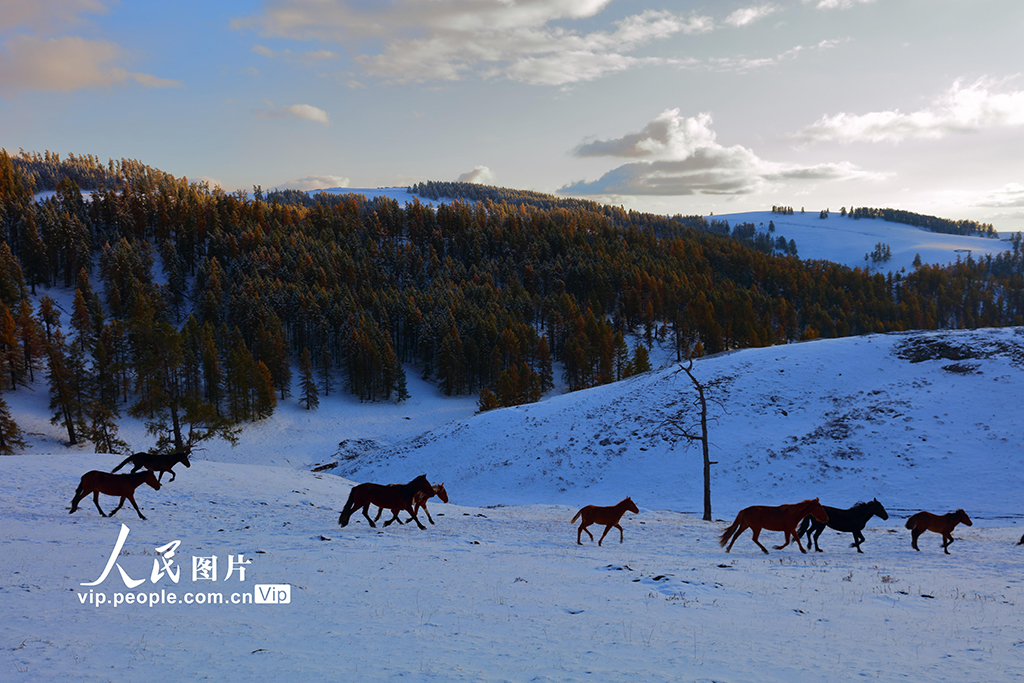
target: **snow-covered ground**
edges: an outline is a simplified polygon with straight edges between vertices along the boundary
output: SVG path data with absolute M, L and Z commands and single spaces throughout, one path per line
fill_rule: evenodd
M 332 396 L 313 414 L 287 402 L 271 419 L 246 431 L 238 448 L 213 443 L 158 492 L 143 486 L 137 493 L 147 522 L 127 506 L 112 519 L 101 518 L 89 498 L 72 517 L 66 512 L 80 474 L 91 469 L 109 470 L 123 458 L 55 448 L 59 431 L 38 418 L 32 453 L 0 459 L 5 481 L 0 498 L 5 533 L 0 545 L 0 649 L 3 680 L 348 680 L 489 681 L 668 680 L 765 681 L 876 679 L 925 681 L 1014 680 L 1024 676 L 1021 561 L 1022 419 L 1021 336 L 1017 329 L 831 340 L 733 353 L 695 362 L 694 373 L 703 381 L 721 380 L 712 410 L 715 522 L 700 521 L 700 451 L 664 441 L 656 423 L 691 401 L 693 393 L 672 366 L 617 384 L 473 417 L 465 398 L 453 403 L 466 413 L 451 423 L 448 402 L 426 383 L 416 383 L 408 406 L 372 406 Z M 863 556 L 848 548 L 850 535 L 827 531 L 821 554 L 801 555 L 794 547 L 763 556 L 746 533 L 726 555 L 716 541 L 726 522 L 744 505 L 793 502 L 812 495 L 837 508 L 877 496 L 892 516 L 868 523 Z M 345 529 L 336 520 L 353 480 L 405 481 L 422 472 L 446 485 L 452 504 L 429 503 L 436 523 L 423 532 L 410 525 L 371 529 L 358 513 Z M 640 504 L 640 515 L 625 515 L 625 541 L 577 546 L 571 516 L 583 504 L 612 505 L 627 494 Z M 938 535 L 927 533 L 914 553 L 902 524 L 909 511 L 959 508 L 973 514 L 975 526 L 958 528 L 950 556 L 941 552 Z M 117 562 L 140 587 L 128 589 L 116 568 L 95 587 L 124 522 L 130 529 Z M 290 586 L 289 604 L 230 604 L 273 584 Z M 20 420 L 46 406 L 28 391 L 6 394 Z M 192 578 L 193 558 L 219 558 L 218 583 Z M 179 583 L 151 574 L 173 540 Z M 247 561 L 245 580 L 224 577 L 229 559 Z M 208 592 L 223 596 L 225 604 L 183 604 Z M 141 431 L 128 424 L 122 433 L 141 449 Z M 314 473 L 308 467 L 341 460 L 337 469 Z M 131 595 L 147 604 L 112 604 Z M 766 543 L 781 543 L 780 533 L 766 532 Z
M 401 404 L 363 404 L 341 393 L 321 398 L 320 410 L 307 412 L 291 397 L 269 419 L 246 428 L 237 447 L 212 441 L 157 492 L 143 485 L 136 496 L 148 519 L 142 522 L 128 504 L 112 519 L 101 518 L 88 497 L 73 516 L 67 512 L 80 476 L 89 469 L 110 470 L 124 458 L 65 446 L 60 428 L 50 424 L 44 385 L 3 394 L 30 442 L 26 454 L 0 458 L 0 617 L 0 681 L 105 680 L 722 681 L 801 681 L 867 679 L 922 681 L 1004 681 L 1024 679 L 1024 584 L 1021 579 L 1024 472 L 1024 330 L 1008 329 L 883 335 L 746 350 L 697 360 L 692 372 L 709 386 L 714 522 L 703 522 L 700 448 L 672 438 L 665 418 L 694 426 L 693 388 L 657 345 L 652 352 L 658 370 L 617 384 L 571 394 L 555 392 L 541 403 L 475 415 L 475 397 L 447 398 L 407 367 L 411 399 Z M 863 555 L 849 548 L 850 535 L 828 531 L 820 538 L 824 553 L 801 554 L 793 547 L 763 555 L 745 533 L 727 555 L 716 541 L 729 520 L 746 505 L 789 503 L 816 496 L 835 508 L 878 497 L 891 517 L 869 521 Z M 445 485 L 452 503 L 429 502 L 435 524 L 423 532 L 408 524 L 372 529 L 358 513 L 344 529 L 336 521 L 353 482 L 406 482 L 421 473 Z M 885 228 L 884 235 L 823 234 L 820 225 L 844 226 L 837 214 L 822 221 L 813 215 L 805 238 L 773 216 L 778 233 L 797 240 L 802 258 L 815 258 L 815 238 L 828 243 L 832 260 L 858 259 L 878 241 L 890 243 L 896 261 L 900 226 L 882 221 L 848 221 L 858 228 Z M 584 504 L 612 505 L 628 494 L 641 508 L 623 519 L 625 542 L 576 545 L 572 515 Z M 962 507 L 974 518 L 945 556 L 935 533 L 923 535 L 916 553 L 902 522 L 920 508 L 940 513 Z M 119 435 L 140 451 L 153 445 L 140 423 L 126 418 Z M 95 586 L 110 557 L 124 523 L 130 530 L 115 561 L 138 586 L 129 589 L 116 566 Z M 217 582 L 203 579 L 202 562 L 217 557 Z M 249 598 L 284 596 L 288 586 L 287 604 L 250 604 Z M 950 238 L 910 228 L 935 246 Z M 781 544 L 781 533 L 764 532 L 765 545 Z M 225 572 L 240 559 L 246 577 Z M 108 513 L 117 501 L 104 495 L 100 503 Z
M 782 236 L 795 242 L 801 259 L 827 260 L 853 267 L 868 268 L 873 272 L 912 271 L 915 257 L 919 255 L 924 264 L 946 264 L 971 257 L 978 259 L 990 254 L 994 256 L 1011 248 L 1006 233 L 1001 239 L 940 234 L 913 226 L 876 219 L 856 219 L 840 216 L 838 212 L 831 212 L 826 220 L 820 218 L 820 211 L 783 215 L 764 211 L 708 216 L 708 220 L 726 220 L 732 227 L 744 223 L 753 223 L 761 233 L 767 231 L 770 223 L 775 223 L 774 237 Z M 866 258 L 880 242 L 891 247 L 891 257 L 889 261 L 877 265 Z

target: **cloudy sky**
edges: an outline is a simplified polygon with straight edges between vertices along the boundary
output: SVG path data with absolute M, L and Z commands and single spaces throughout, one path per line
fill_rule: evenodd
M 991 221 L 1000 229 L 1024 229 L 1024 4 L 1018 0 L 804 0 L 699 2 L 655 0 L 286 0 L 153 3 L 127 0 L 3 0 L 0 33 L 0 147 L 137 159 L 178 176 L 214 181 L 226 189 L 402 186 L 423 180 L 458 180 L 582 196 L 660 213 L 704 214 L 759 210 L 782 204 L 814 210 L 852 205 L 901 208 L 947 217 Z

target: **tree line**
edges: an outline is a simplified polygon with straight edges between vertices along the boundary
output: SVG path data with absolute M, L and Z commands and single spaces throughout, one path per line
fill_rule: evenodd
M 703 221 L 653 215 L 571 200 L 542 207 L 526 202 L 459 199 L 436 207 L 342 194 L 329 201 L 276 201 L 274 193 L 227 192 L 156 172 L 124 176 L 116 187 L 99 186 L 86 198 L 72 177 L 60 178 L 52 198 L 33 202 L 34 181 L 0 152 L 0 391 L 15 390 L 45 371 L 55 420 L 74 442 L 86 440 L 103 450 L 124 450 L 115 433 L 118 417 L 129 413 L 145 420 L 160 446 L 184 447 L 215 435 L 231 439 L 241 424 L 269 416 L 291 394 L 293 369 L 298 368 L 298 401 L 311 410 L 333 391 L 345 391 L 365 401 L 404 400 L 409 367 L 450 395 L 478 394 L 481 410 L 536 400 L 553 386 L 556 367 L 570 391 L 615 381 L 650 368 L 648 351 L 656 340 L 674 350 L 677 359 L 733 349 L 816 338 L 899 330 L 1010 325 L 1024 322 L 1024 285 L 1020 241 L 1004 256 L 886 276 L 822 261 L 808 261 L 745 241 L 746 227 L 733 239 Z M 73 298 L 64 330 L 49 288 L 63 287 Z M 0 449 L 12 450 L 9 421 L 0 402 Z

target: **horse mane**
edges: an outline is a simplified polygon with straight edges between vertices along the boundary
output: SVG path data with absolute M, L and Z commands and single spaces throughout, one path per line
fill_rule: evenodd
M 850 509 L 851 511 L 860 510 L 873 504 L 872 502 L 862 501 L 857 501 Z

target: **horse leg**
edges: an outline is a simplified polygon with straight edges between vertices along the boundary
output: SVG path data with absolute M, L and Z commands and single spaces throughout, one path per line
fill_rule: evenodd
M 917 544 L 918 539 L 922 532 L 921 530 L 914 528 L 916 529 L 912 529 L 912 548 L 920 552 L 920 550 Z
M 142 520 L 146 520 L 146 517 L 142 513 L 137 504 L 132 493 L 127 496 L 128 499 L 132 504 L 139 516 Z M 121 503 L 123 506 L 124 499 L 122 497 Z
M 410 521 L 415 521 L 417 525 L 420 530 L 426 530 L 427 527 L 422 524 L 418 518 L 414 509 L 411 507 L 406 509 L 412 516 Z M 396 515 L 397 518 L 397 512 Z
M 759 535 L 761 531 L 761 527 L 751 527 L 753 536 L 752 539 L 755 544 L 765 553 L 763 554 L 769 554 L 769 552 L 759 541 Z
M 107 516 L 101 509 L 98 501 L 99 495 L 99 490 L 93 492 L 94 503 L 97 509 L 102 516 L 106 517 Z
M 71 509 L 69 514 L 73 514 L 78 509 L 77 505 L 86 494 L 83 489 L 83 485 L 79 485 L 79 486 L 76 490 L 75 495 L 72 501 L 71 505 Z
M 368 502 L 362 507 L 363 514 L 369 523 L 371 527 L 376 528 L 376 524 L 375 524 L 373 519 L 370 518 L 368 514 L 368 510 L 370 503 Z
M 170 469 L 166 471 L 169 472 L 171 476 L 170 475 L 169 483 L 174 481 L 174 480 L 176 476 L 173 470 L 171 469 Z
M 854 538 L 854 542 L 851 546 L 856 548 L 858 553 L 863 553 L 860 546 L 864 542 L 865 538 L 861 531 L 854 531 L 853 534 Z
M 402 523 L 398 516 L 400 510 L 394 509 L 396 510 L 392 510 L 393 517 L 385 522 L 384 522 L 383 526 L 386 527 L 392 523 L 396 521 L 400 524 Z
M 114 516 L 118 510 L 120 510 L 124 503 L 126 498 L 126 496 L 122 496 L 117 507 L 109 513 L 109 516 Z
M 943 547 L 945 554 L 950 554 L 948 550 L 948 546 L 955 540 L 951 534 L 944 534 L 944 540 Z
M 621 526 L 617 524 L 615 526 L 619 529 L 620 533 L 620 544 L 622 544 L 624 539 L 623 538 L 623 530 Z
M 382 507 L 378 507 L 377 513 L 375 517 L 374 516 L 374 521 L 379 521 L 381 516 L 383 512 L 383 508 Z
M 418 510 L 419 509 L 422 509 L 426 515 L 430 524 L 433 526 L 434 522 L 425 503 L 423 505 L 419 506 Z
M 735 542 L 739 537 L 742 532 L 748 528 L 746 524 L 741 524 L 737 530 L 732 537 L 731 541 L 728 546 L 725 552 L 729 553 Z M 767 553 L 767 550 L 764 551 Z
M 585 523 L 581 523 L 580 527 L 578 528 L 578 532 L 577 545 L 583 545 L 580 541 L 580 537 L 582 532 L 586 532 L 593 542 L 594 538 L 588 528 L 589 524 Z
M 603 539 L 605 538 L 607 534 L 614 525 L 606 525 L 606 527 L 597 544 L 601 547 Z

